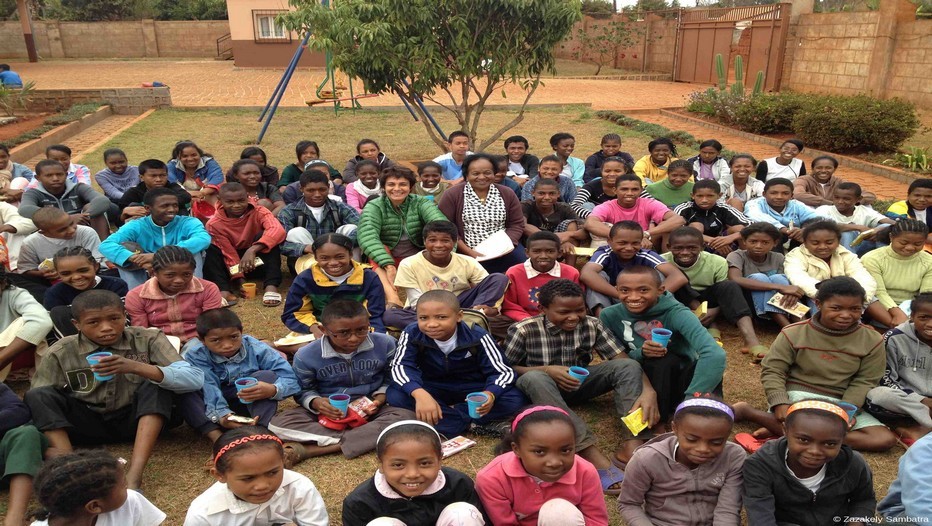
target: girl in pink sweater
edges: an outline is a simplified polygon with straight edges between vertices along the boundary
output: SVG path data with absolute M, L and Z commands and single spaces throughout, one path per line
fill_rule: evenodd
M 593 465 L 575 454 L 575 431 L 571 420 L 564 410 L 552 406 L 534 406 L 519 414 L 513 422 L 511 435 L 504 438 L 499 450 L 509 448 L 510 452 L 498 456 L 477 473 L 476 490 L 493 525 L 500 526 L 608 526 L 608 517 L 598 473 Z
M 194 276 L 195 262 L 194 255 L 185 248 L 169 245 L 159 249 L 154 253 L 151 265 L 154 276 L 141 285 L 129 291 L 125 299 L 125 306 L 133 326 L 161 329 L 166 335 L 178 337 L 183 344 L 196 337 L 196 319 L 204 311 L 224 306 L 218 287 L 214 284 L 200 279 Z

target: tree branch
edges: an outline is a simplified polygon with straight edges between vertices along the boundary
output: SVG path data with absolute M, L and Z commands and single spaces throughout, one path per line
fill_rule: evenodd
M 476 151 L 482 151 L 490 145 L 497 141 L 505 132 L 516 126 L 523 121 L 525 109 L 530 99 L 540 84 L 538 76 L 535 80 L 522 105 L 517 116 L 511 121 L 502 127 L 486 140 L 482 142 Z
M 446 153 L 446 138 L 441 138 L 434 128 L 432 124 L 425 113 L 410 94 L 404 90 L 403 86 L 396 86 L 396 92 L 408 103 L 411 108 L 418 116 L 419 120 L 426 130 L 429 136 L 435 144 L 439 147 L 442 152 Z

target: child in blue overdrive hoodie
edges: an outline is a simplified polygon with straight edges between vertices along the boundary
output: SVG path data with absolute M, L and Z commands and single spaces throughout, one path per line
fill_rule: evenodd
M 282 439 L 293 441 L 285 444 L 285 463 L 288 468 L 308 458 L 342 452 L 346 458 L 352 459 L 375 449 L 378 435 L 391 424 L 416 417 L 410 410 L 386 406 L 386 392 L 389 382 L 389 364 L 395 352 L 395 339 L 388 335 L 371 331 L 369 313 L 362 303 L 349 299 L 339 299 L 328 304 L 323 310 L 320 320 L 325 335 L 298 350 L 294 357 L 293 367 L 298 377 L 301 391 L 294 397 L 301 407 L 287 410 L 274 417 L 269 429 Z M 344 414 L 330 403 L 329 395 L 348 394 L 354 404 L 365 396 L 373 403 L 355 414 Z M 356 418 L 355 421 L 343 423 L 344 418 Z
M 99 250 L 107 259 L 119 266 L 120 277 L 127 283 L 129 289 L 133 289 L 149 279 L 147 270 L 151 268 L 152 260 L 156 251 L 164 246 L 175 245 L 186 249 L 195 255 L 195 277 L 202 277 L 203 253 L 211 244 L 211 239 L 202 222 L 193 217 L 179 215 L 179 200 L 173 191 L 163 187 L 149 190 L 144 197 L 145 207 L 150 216 L 128 222 L 104 241 L 100 246 Z M 127 245 L 138 247 L 136 251 L 129 249 Z
M 194 367 L 204 371 L 204 389 L 183 395 L 180 405 L 184 418 L 190 426 L 204 435 L 213 443 L 227 430 L 242 425 L 229 419 L 237 413 L 248 414 L 253 420 L 253 425 L 267 426 L 278 409 L 278 402 L 300 391 L 298 381 L 292 368 L 281 354 L 252 336 L 244 335 L 242 322 L 234 312 L 225 308 L 206 310 L 196 318 L 197 335 L 201 341 L 185 352 L 184 359 Z M 237 381 L 245 378 L 252 378 L 259 381 L 253 386 L 238 390 Z
M 432 290 L 420 296 L 417 306 L 417 324 L 410 324 L 401 335 L 397 348 L 397 353 L 391 363 L 392 383 L 387 390 L 387 400 L 390 405 L 415 410 L 418 419 L 434 426 L 439 433 L 449 438 L 457 436 L 472 427 L 475 432 L 500 437 L 509 425 L 510 420 L 528 401 L 514 385 L 516 375 L 489 334 L 481 328 L 464 324 L 457 296 L 450 291 Z M 478 419 L 469 414 L 466 401 L 468 394 L 482 392 L 488 399 L 477 408 Z

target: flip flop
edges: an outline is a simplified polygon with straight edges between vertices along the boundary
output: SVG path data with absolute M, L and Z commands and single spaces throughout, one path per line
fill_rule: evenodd
M 753 346 L 748 350 L 751 355 L 751 359 L 752 363 L 756 364 L 760 364 L 766 356 L 769 351 L 769 347 L 761 344 Z
M 262 299 L 264 307 L 274 307 L 279 306 L 282 302 L 282 297 L 280 293 L 276 292 L 265 292 Z
M 771 437 L 760 439 L 755 437 L 749 433 L 739 433 L 735 435 L 735 442 L 742 446 L 747 451 L 752 454 L 761 448 L 766 442 L 776 439 L 780 437 Z
M 613 488 L 611 486 L 622 483 L 624 479 L 624 472 L 614 465 L 613 465 L 608 468 L 597 470 L 602 488 L 604 494 L 616 496 L 620 493 L 621 487 Z

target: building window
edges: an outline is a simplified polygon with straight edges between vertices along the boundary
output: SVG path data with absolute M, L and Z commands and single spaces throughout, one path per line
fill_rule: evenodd
M 254 28 L 254 40 L 258 43 L 272 43 L 291 42 L 291 33 L 283 26 L 275 22 L 278 15 L 288 11 L 280 10 L 253 10 Z

